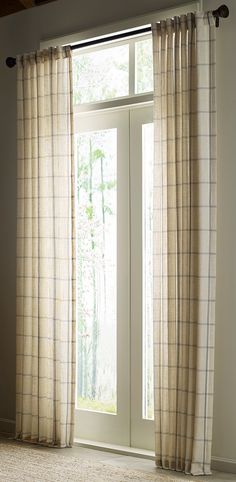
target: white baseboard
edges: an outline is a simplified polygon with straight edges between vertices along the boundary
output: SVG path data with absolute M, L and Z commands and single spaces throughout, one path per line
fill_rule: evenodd
M 225 472 L 229 473 L 236 474 L 236 460 L 232 459 L 223 458 L 214 456 L 212 456 L 212 465 L 211 463 L 212 470 L 216 470 L 221 472 Z
M 10 435 L 14 435 L 15 433 L 15 420 L 3 418 L 0 418 L 0 433 L 3 434 Z

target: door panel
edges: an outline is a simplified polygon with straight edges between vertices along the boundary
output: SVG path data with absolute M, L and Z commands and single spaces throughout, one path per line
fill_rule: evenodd
M 75 130 L 78 134 L 76 142 L 78 195 L 77 216 L 78 226 L 77 279 L 77 328 L 77 400 L 75 437 L 84 439 L 154 450 L 153 396 L 152 281 L 152 197 L 153 167 L 153 138 L 152 107 L 150 106 L 76 116 Z M 79 265 L 84 258 L 87 263 Z
M 130 445 L 130 432 L 129 427 L 130 407 L 129 314 L 129 207 L 129 116 L 127 112 L 86 115 L 76 119 L 77 145 L 78 204 L 77 208 L 78 240 L 83 249 L 77 256 L 77 315 L 78 319 L 77 346 L 77 384 L 76 437 L 124 445 Z M 81 259 L 85 259 L 84 265 L 80 268 Z M 83 387 L 82 380 L 86 381 Z

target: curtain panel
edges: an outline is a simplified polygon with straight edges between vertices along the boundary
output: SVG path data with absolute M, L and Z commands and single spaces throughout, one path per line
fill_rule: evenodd
M 72 74 L 71 48 L 51 48 L 51 49 L 17 58 L 18 155 L 17 191 L 17 328 L 16 435 L 18 439 L 49 445 L 64 447 L 71 446 L 73 439 L 75 381 L 75 229 L 74 192 L 73 119 Z
M 196 13 L 170 19 L 153 25 L 154 81 L 154 127 L 155 135 L 154 186 L 154 391 L 156 462 L 158 467 L 177 470 L 196 475 L 210 474 L 212 429 L 215 301 L 216 237 L 216 157 L 215 82 L 215 26 L 212 14 Z

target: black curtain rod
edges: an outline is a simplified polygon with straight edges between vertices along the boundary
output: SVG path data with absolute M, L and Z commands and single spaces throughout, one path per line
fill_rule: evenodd
M 147 27 L 138 28 L 133 30 L 120 33 L 109 36 L 83 42 L 83 41 L 77 44 L 71 46 L 71 50 L 76 50 L 82 48 L 100 44 L 131 37 L 146 33 L 151 32 L 151 26 Z M 215 18 L 216 27 L 219 27 L 219 18 L 225 18 L 229 16 L 229 10 L 226 5 L 222 5 L 217 9 L 211 12 Z M 14 67 L 16 64 L 16 58 L 11 57 L 7 57 L 6 61 L 6 65 L 10 68 Z
M 81 42 L 77 44 L 71 45 L 71 50 L 77 50 L 83 48 L 101 44 L 113 41 L 131 37 L 151 32 L 151 26 L 147 26 L 149 27 L 144 27 L 127 31 L 112 35 L 95 39 L 94 40 L 82 41 Z M 10 68 L 14 67 L 16 64 L 16 58 L 11 57 L 7 57 L 6 62 L 7 66 Z

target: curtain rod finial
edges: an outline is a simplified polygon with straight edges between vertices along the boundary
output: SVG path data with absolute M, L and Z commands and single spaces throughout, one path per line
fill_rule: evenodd
M 212 13 L 215 18 L 216 27 L 219 27 L 219 19 L 222 18 L 227 18 L 229 15 L 229 9 L 226 5 L 222 5 L 217 9 L 212 11 Z
M 229 16 L 229 7 L 228 9 L 227 5 L 222 5 L 217 9 L 212 11 L 213 15 L 213 16 L 217 17 L 226 18 Z
M 219 17 L 226 18 L 229 16 L 229 7 L 228 9 L 227 5 L 221 5 L 218 10 L 219 10 L 219 14 L 221 16 Z
M 16 59 L 12 57 L 7 57 L 6 61 L 6 65 L 10 68 L 14 67 L 16 64 Z

